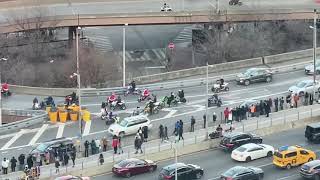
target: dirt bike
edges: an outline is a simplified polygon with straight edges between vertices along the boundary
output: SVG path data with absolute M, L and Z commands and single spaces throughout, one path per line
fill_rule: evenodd
M 12 95 L 12 93 L 8 90 L 1 90 L 1 96 L 8 97 Z
M 140 89 L 136 88 L 133 90 L 132 91 L 132 86 L 128 86 L 127 90 L 124 94 L 124 96 L 130 95 L 130 94 L 134 95 L 138 95 L 142 93 Z
M 123 101 L 122 100 L 119 104 L 117 101 L 113 101 L 110 105 L 110 109 L 112 110 L 116 110 L 114 109 L 118 108 L 122 110 L 125 110 L 126 108 L 125 102 Z
M 220 84 L 214 84 L 212 88 L 211 87 L 212 92 L 217 93 L 221 92 L 222 91 L 229 91 L 229 89 L 228 84 L 230 83 L 225 83 L 221 86 Z

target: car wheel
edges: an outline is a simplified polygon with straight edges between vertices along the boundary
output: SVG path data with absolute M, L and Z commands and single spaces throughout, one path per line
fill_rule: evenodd
M 246 158 L 246 162 L 250 162 L 251 161 L 251 157 L 250 156 Z
M 266 77 L 266 82 L 269 83 L 272 81 L 271 77 Z
M 263 173 L 260 173 L 258 179 L 261 180 L 263 179 L 264 175 Z
M 225 87 L 225 91 L 229 91 L 229 87 Z
M 313 158 L 310 158 L 309 157 L 308 162 L 313 161 Z
M 273 155 L 272 151 L 270 151 L 267 153 L 267 157 L 271 157 Z
M 198 179 L 201 179 L 202 175 L 201 172 L 197 172 L 195 176 L 197 180 Z
M 149 172 L 152 172 L 156 169 L 152 166 L 150 167 L 149 168 Z
M 250 82 L 249 80 L 245 80 L 244 83 L 245 86 L 247 86 L 251 83 Z
M 123 104 L 121 107 L 122 110 L 125 110 L 126 109 L 126 105 Z
M 257 144 L 261 144 L 262 142 L 261 138 L 260 140 L 257 140 Z
M 130 178 L 131 177 L 131 173 L 130 172 L 126 172 L 128 173 L 125 173 L 125 177 Z
M 122 139 L 124 137 L 125 133 L 123 131 L 119 133 L 119 135 Z
M 291 164 L 289 162 L 286 166 L 286 169 L 291 169 Z

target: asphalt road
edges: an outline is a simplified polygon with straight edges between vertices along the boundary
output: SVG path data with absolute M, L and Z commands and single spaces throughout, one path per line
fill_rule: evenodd
M 40 124 L 32 129 L 28 129 L 20 134 L 15 133 L 4 136 L 0 136 L 0 156 L 6 156 L 17 155 L 21 153 L 28 153 L 34 144 L 59 137 L 77 137 L 79 133 L 78 123 L 69 123 L 65 124 L 49 125 L 48 126 Z M 184 105 L 180 105 L 173 108 L 167 108 L 156 115 L 150 116 L 154 129 L 150 130 L 149 136 L 151 140 L 158 137 L 158 128 L 160 124 L 167 125 L 169 133 L 173 132 L 174 122 L 181 118 L 185 123 L 185 131 L 188 131 L 190 127 L 190 118 L 192 114 L 196 119 L 196 129 L 202 128 L 203 124 L 202 117 L 205 112 L 205 86 L 201 87 L 192 87 L 184 89 L 188 102 Z M 232 107 L 247 99 L 254 98 L 260 98 L 264 99 L 270 97 L 279 96 L 287 92 L 288 87 L 303 79 L 311 79 L 311 76 L 305 76 L 302 71 L 297 71 L 275 75 L 272 83 L 266 84 L 265 83 L 253 84 L 247 87 L 237 85 L 233 82 L 230 82 L 230 92 L 222 93 L 221 97 L 225 106 Z M 102 120 L 96 117 L 92 117 L 92 123 L 84 124 L 84 139 L 91 140 L 95 138 L 100 138 L 109 135 L 105 132 L 107 128 Z M 30 108 L 33 96 L 21 95 L 15 95 L 3 101 L 4 107 L 12 107 L 12 105 L 16 105 L 15 107 L 23 109 Z M 100 103 L 107 98 L 105 97 L 87 97 L 83 99 L 84 105 L 88 107 L 91 112 L 96 113 L 100 111 Z M 128 111 L 125 112 L 128 113 L 137 106 L 143 106 L 143 103 L 139 104 L 134 96 L 128 96 L 125 100 L 128 104 Z M 220 122 L 220 113 L 222 112 L 224 107 L 219 108 L 213 107 L 209 109 L 209 126 L 213 126 L 212 117 L 212 113 L 216 112 L 218 116 L 218 122 Z M 170 93 L 172 91 L 177 92 L 178 89 L 155 92 L 159 98 Z M 123 145 L 131 145 L 133 142 L 133 136 L 129 136 L 123 139 Z M 124 116 L 129 115 L 122 112 L 116 112 L 120 116 Z M 43 127 L 43 133 L 37 133 Z
M 219 175 L 223 172 L 232 167 L 237 165 L 244 166 L 253 166 L 262 168 L 265 174 L 264 180 L 302 180 L 298 173 L 299 168 L 297 167 L 290 170 L 286 170 L 277 168 L 272 164 L 272 158 L 265 158 L 257 160 L 247 163 L 243 163 L 237 162 L 231 159 L 230 154 L 220 150 L 211 150 L 202 152 L 178 158 L 178 162 L 190 163 L 200 165 L 205 171 L 204 175 L 202 179 L 208 180 L 212 180 L 219 179 Z M 284 145 L 302 145 L 307 148 L 317 152 L 318 157 L 320 155 L 319 150 L 319 145 L 314 144 L 310 144 L 305 140 L 304 135 L 304 129 L 295 129 L 293 130 L 287 131 L 264 137 L 263 143 L 271 145 L 277 148 Z M 156 172 L 139 175 L 129 178 L 131 180 L 148 180 L 157 179 L 161 168 L 169 164 L 174 163 L 174 160 L 169 160 L 158 163 L 158 169 Z M 92 178 L 94 180 L 102 180 L 107 179 L 109 180 L 118 179 L 120 178 L 110 174 L 97 176 Z

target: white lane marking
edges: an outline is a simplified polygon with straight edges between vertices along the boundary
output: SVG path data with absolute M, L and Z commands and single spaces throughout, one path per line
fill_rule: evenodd
M 27 131 L 24 130 L 20 130 L 19 132 L 14 135 L 16 136 L 12 136 L 14 137 L 10 139 L 0 150 L 4 150 L 7 149 L 19 138 Z
M 85 136 L 89 135 L 91 126 L 91 120 L 86 122 L 83 134 L 83 136 Z
M 177 111 L 178 110 L 171 110 L 168 114 L 163 117 L 165 118 L 169 118 L 173 116 Z
M 60 124 L 59 125 L 58 131 L 56 137 L 57 138 L 61 138 L 63 135 L 65 124 L 66 123 L 62 123 Z
M 41 128 L 39 130 L 33 137 L 29 143 L 28 145 L 34 145 L 36 142 L 44 132 L 47 128 L 49 125 L 50 124 L 43 124 Z

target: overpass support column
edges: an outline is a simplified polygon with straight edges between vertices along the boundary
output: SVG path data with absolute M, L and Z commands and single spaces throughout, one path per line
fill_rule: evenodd
M 74 38 L 76 33 L 76 27 L 72 27 L 74 26 L 70 27 L 69 28 L 68 34 L 68 38 L 71 42 Z

